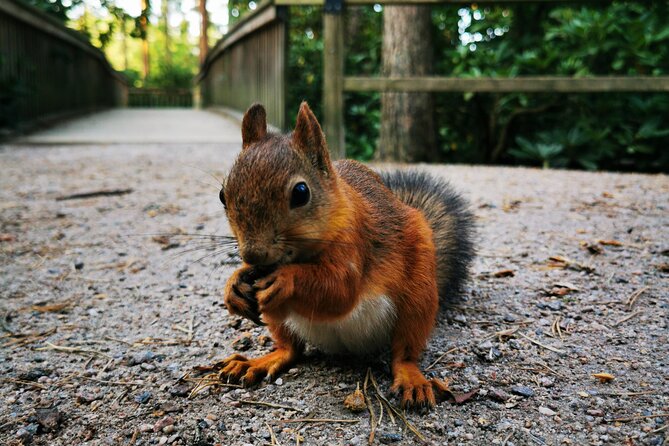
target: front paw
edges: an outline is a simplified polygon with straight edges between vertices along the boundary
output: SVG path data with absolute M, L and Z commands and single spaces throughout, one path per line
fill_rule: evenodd
M 265 325 L 260 318 L 260 312 L 256 292 L 251 284 L 250 278 L 254 278 L 255 272 L 253 267 L 243 267 L 234 272 L 226 284 L 224 302 L 229 312 L 249 319 L 259 325 Z
M 261 313 L 274 313 L 293 295 L 294 289 L 294 282 L 293 277 L 286 268 L 281 268 L 263 278 L 256 280 L 253 287 L 256 293 L 259 309 Z

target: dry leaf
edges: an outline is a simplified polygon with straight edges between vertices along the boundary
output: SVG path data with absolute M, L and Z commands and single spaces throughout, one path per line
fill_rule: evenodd
M 584 241 L 580 242 L 581 247 L 582 247 L 587 250 L 590 254 L 597 255 L 602 254 L 603 250 L 599 245 L 592 243 Z
M 344 401 L 344 406 L 353 412 L 359 412 L 367 409 L 367 407 L 364 395 L 359 388 L 359 382 L 356 389 L 353 393 L 352 393 L 347 396 Z
M 598 240 L 598 243 L 605 246 L 623 246 L 623 243 L 616 240 Z
M 62 303 L 42 305 L 32 305 L 31 308 L 32 310 L 40 312 L 59 312 L 69 307 L 72 304 L 69 302 L 64 302 Z
M 479 389 L 475 389 L 471 391 L 464 393 L 455 393 L 449 390 L 447 392 L 449 396 L 452 401 L 453 402 L 457 404 L 461 404 L 469 400 L 479 392 Z
M 15 240 L 15 238 L 12 234 L 6 233 L 0 233 L 0 242 L 11 242 Z
M 669 263 L 664 263 L 657 265 L 657 268 L 662 272 L 669 272 Z
M 615 379 L 615 377 L 609 373 L 598 373 L 591 375 L 594 377 L 600 380 L 601 383 L 607 383 Z
M 588 273 L 593 273 L 595 270 L 595 268 L 591 266 L 582 264 L 571 260 L 565 257 L 555 255 L 557 256 L 549 256 L 549 268 L 555 268 L 572 269 L 578 271 L 584 271 Z
M 505 269 L 494 272 L 492 275 L 497 278 L 510 277 L 514 277 L 515 275 L 515 271 L 510 269 Z

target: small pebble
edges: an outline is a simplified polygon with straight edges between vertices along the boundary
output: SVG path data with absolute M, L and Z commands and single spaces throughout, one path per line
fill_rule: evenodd
M 158 443 L 159 445 L 163 445 L 167 443 L 168 439 L 168 437 L 166 436 L 161 436 Z
M 144 423 L 146 424 L 141 424 L 139 427 L 139 431 L 143 433 L 153 430 L 153 426 L 150 424 Z
M 556 412 L 546 407 L 541 406 L 543 407 L 539 407 L 538 411 L 542 414 L 548 416 L 552 416 L 556 415 Z
M 526 386 L 517 385 L 512 387 L 511 388 L 511 392 L 514 394 L 527 398 L 534 396 L 534 391 L 530 388 Z
M 140 404 L 144 404 L 148 402 L 151 398 L 152 397 L 152 393 L 148 391 L 144 391 L 134 397 L 134 401 Z
M 250 349 L 253 345 L 253 339 L 252 341 L 250 334 L 246 334 L 242 336 L 233 341 L 232 345 L 233 349 L 237 350 L 238 351 L 245 351 Z
M 385 444 L 389 444 L 398 442 L 402 440 L 402 435 L 397 433 L 381 433 L 378 438 L 381 443 Z
M 281 386 L 283 384 L 283 380 L 282 378 L 278 378 L 275 382 L 276 385 Z
M 164 430 L 165 427 L 170 426 L 174 424 L 174 419 L 170 416 L 166 416 L 154 423 L 153 430 L 154 432 L 158 432 L 162 430 Z
M 84 267 L 84 263 L 82 260 L 78 259 L 74 261 L 74 266 L 76 270 L 82 270 Z
M 163 433 L 168 434 L 174 433 L 175 429 L 174 425 L 168 425 L 162 428 Z

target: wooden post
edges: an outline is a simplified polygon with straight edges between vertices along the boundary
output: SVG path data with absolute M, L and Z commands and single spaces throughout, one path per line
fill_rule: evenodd
M 344 33 L 343 0 L 326 0 L 325 4 L 323 20 L 324 48 L 323 57 L 323 114 L 324 130 L 332 158 L 337 159 L 345 159 L 344 114 L 343 82 L 344 78 Z

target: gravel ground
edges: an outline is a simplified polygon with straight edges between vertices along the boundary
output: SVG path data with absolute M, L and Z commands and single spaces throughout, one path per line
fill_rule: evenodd
M 155 237 L 160 233 L 227 234 L 227 228 L 215 180 L 202 170 L 221 178 L 239 147 L 235 144 L 56 146 L 6 146 L 0 149 L 0 291 L 3 329 L 0 353 L 0 444 L 81 445 L 345 444 L 366 445 L 371 429 L 369 412 L 350 413 L 342 403 L 370 369 L 384 393 L 390 386 L 389 358 L 327 357 L 312 349 L 304 361 L 275 381 L 253 389 L 225 388 L 188 397 L 189 385 L 177 381 L 194 366 L 210 364 L 235 352 L 256 356 L 272 348 L 264 330 L 227 314 L 220 292 L 235 259 L 218 255 L 192 236 Z M 458 166 L 423 167 L 449 179 L 470 199 L 479 223 L 479 254 L 463 301 L 444 310 L 422 360 L 422 368 L 449 380 L 455 392 L 479 391 L 461 405 L 444 401 L 429 413 L 410 413 L 406 417 L 428 444 L 573 445 L 594 444 L 660 445 L 667 443 L 669 419 L 669 178 L 660 176 Z M 386 407 L 374 443 L 416 444 L 420 442 L 396 415 L 392 420 Z M 59 200 L 69 195 L 99 190 L 133 189 L 124 195 Z M 323 418 L 355 422 L 280 422 L 297 418 Z M 613 380 L 595 378 L 596 373 L 609 373 Z M 372 397 L 377 420 L 380 403 Z

